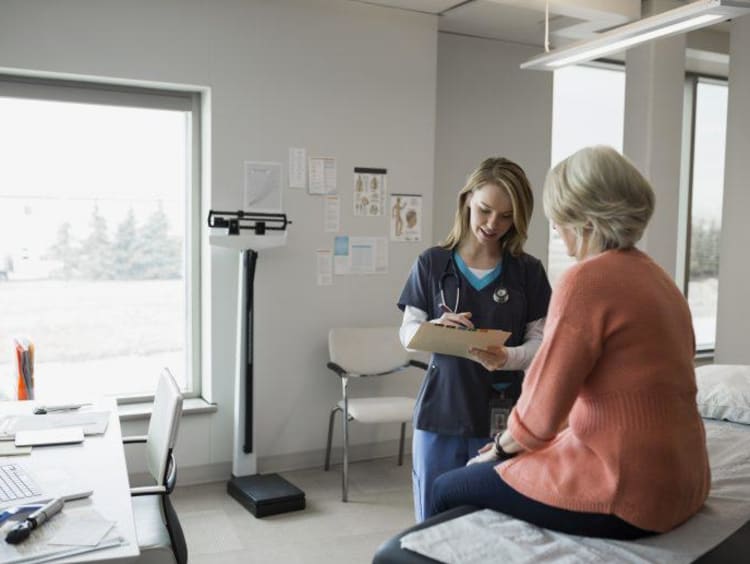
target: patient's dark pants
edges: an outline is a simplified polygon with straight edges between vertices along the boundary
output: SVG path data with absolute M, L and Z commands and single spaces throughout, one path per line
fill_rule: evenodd
M 471 505 L 483 508 L 489 508 L 544 528 L 581 536 L 598 537 L 626 540 L 631 540 L 655 534 L 632 525 L 613 515 L 571 511 L 550 506 L 523 496 L 504 482 L 494 469 L 498 462 L 492 461 L 472 465 L 447 472 L 438 477 L 433 486 L 433 502 L 431 515 L 462 505 Z

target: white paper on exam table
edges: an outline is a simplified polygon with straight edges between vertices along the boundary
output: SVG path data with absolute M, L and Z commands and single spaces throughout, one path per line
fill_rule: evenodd
M 110 412 L 106 411 L 92 412 L 59 413 L 39 415 L 12 415 L 0 418 L 0 440 L 8 440 L 13 439 L 17 431 L 25 431 L 51 429 L 66 427 L 79 427 L 83 428 L 84 435 L 97 435 L 105 433 L 109 420 Z

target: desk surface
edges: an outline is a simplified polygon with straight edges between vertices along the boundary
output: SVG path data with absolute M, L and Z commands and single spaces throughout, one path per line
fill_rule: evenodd
M 34 447 L 30 456 L 0 457 L 0 463 L 21 462 L 33 471 L 35 465 L 54 465 L 70 475 L 79 479 L 93 490 L 91 498 L 66 502 L 66 508 L 92 507 L 108 520 L 116 521 L 119 534 L 127 540 L 127 544 L 54 561 L 61 563 L 84 562 L 104 562 L 116 564 L 134 561 L 139 553 L 130 494 L 130 488 L 119 420 L 114 399 L 99 401 L 90 409 L 100 411 L 105 410 L 111 412 L 105 435 L 87 435 L 82 444 Z M 20 414 L 30 414 L 35 402 L 0 402 L 0 411 L 3 415 Z

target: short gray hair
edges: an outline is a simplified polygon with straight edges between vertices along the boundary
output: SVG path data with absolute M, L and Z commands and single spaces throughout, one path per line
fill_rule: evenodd
M 599 252 L 610 249 L 625 249 L 633 247 L 640 239 L 653 213 L 655 200 L 653 189 L 649 183 L 630 161 L 610 146 L 594 146 L 579 150 L 552 168 L 547 175 L 544 186 L 543 203 L 545 214 L 555 224 L 572 228 L 580 245 L 585 232 L 589 232 L 589 247 L 592 251 Z

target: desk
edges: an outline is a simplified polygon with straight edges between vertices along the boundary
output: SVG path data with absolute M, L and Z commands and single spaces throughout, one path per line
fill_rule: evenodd
M 116 521 L 119 534 L 127 540 L 128 544 L 52 561 L 56 563 L 91 562 L 105 562 L 109 564 L 121 564 L 134 561 L 139 553 L 129 488 L 129 483 L 117 407 L 114 398 L 96 402 L 89 410 L 110 411 L 110 418 L 105 435 L 88 435 L 82 444 L 34 447 L 30 456 L 0 457 L 0 463 L 21 462 L 32 471 L 35 465 L 60 467 L 69 475 L 78 477 L 94 491 L 91 497 L 66 503 L 66 508 L 92 507 L 108 520 Z M 18 414 L 31 414 L 35 401 L 19 402 L 0 402 L 0 411 L 3 415 Z

